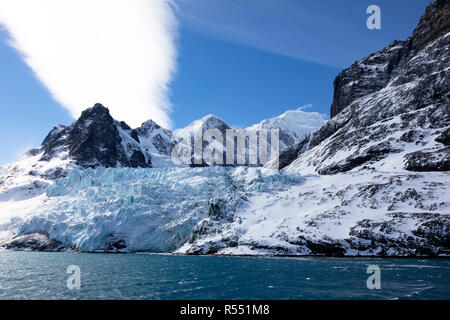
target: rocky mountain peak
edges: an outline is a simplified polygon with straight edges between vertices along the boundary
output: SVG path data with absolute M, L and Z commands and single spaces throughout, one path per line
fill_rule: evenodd
M 220 118 L 213 114 L 209 114 L 203 117 L 202 118 L 203 121 L 212 120 L 221 120 Z
M 450 0 L 435 0 L 428 6 L 425 13 L 421 18 L 419 24 L 413 33 L 412 39 L 412 43 L 413 47 L 417 50 L 421 49 L 426 45 L 440 36 L 450 32 Z
M 226 129 L 231 129 L 222 119 L 212 114 L 210 114 L 198 120 L 196 120 L 184 128 L 179 129 L 174 132 L 176 136 L 181 138 L 188 139 L 189 136 L 193 136 L 195 132 L 204 132 L 209 129 L 219 129 L 222 133 L 226 133 Z
M 349 106 L 356 100 L 364 96 L 378 91 L 387 86 L 390 81 L 396 78 L 398 71 L 402 71 L 404 67 L 419 51 L 423 49 L 434 40 L 450 32 L 450 0 L 434 0 L 427 8 L 412 36 L 405 41 L 394 41 L 382 50 L 356 62 L 350 67 L 339 74 L 334 81 L 334 95 L 330 113 L 332 119 L 343 110 Z M 419 74 L 425 72 L 427 70 L 422 70 Z
M 96 103 L 93 107 L 88 108 L 83 111 L 80 117 L 80 119 L 92 118 L 109 117 L 110 117 L 109 109 L 105 107 L 100 103 Z
M 140 128 L 144 130 L 153 130 L 161 128 L 157 123 L 150 119 L 145 122 L 143 122 Z
M 175 144 L 175 142 L 172 138 L 172 132 L 169 130 L 162 127 L 152 120 L 149 120 L 143 123 L 142 123 L 141 127 L 132 130 L 131 135 L 136 138 L 142 146 L 152 154 L 158 154 L 162 155 L 169 156 L 171 151 Z
M 205 129 L 211 129 L 216 128 L 220 130 L 227 129 L 231 128 L 223 121 L 223 120 L 216 116 L 212 114 L 210 114 L 200 119 L 200 121 Z
M 128 132 L 130 128 L 123 122 L 117 122 L 111 116 L 108 109 L 98 102 L 94 106 L 83 111 L 80 117 L 71 125 L 67 127 L 63 126 L 55 127 L 47 136 L 42 143 L 42 147 L 44 154 L 41 160 L 48 161 L 62 153 L 75 160 L 76 164 L 82 167 L 94 167 L 98 166 L 111 167 L 115 167 L 119 165 L 129 167 L 150 167 L 150 158 L 141 150 L 138 142 L 130 136 Z
M 365 168 L 380 168 L 386 170 L 431 171 L 447 171 L 450 167 L 450 151 L 446 144 L 446 133 L 450 124 L 450 84 L 448 74 L 450 66 L 450 37 L 448 31 L 448 20 L 449 0 L 436 0 L 430 4 L 413 35 L 407 41 L 394 41 L 385 48 L 358 61 L 338 75 L 334 82 L 335 91 L 331 112 L 332 119 L 317 131 L 303 139 L 280 155 L 280 167 L 289 166 L 286 170 L 296 170 L 300 168 L 322 174 L 332 174 Z

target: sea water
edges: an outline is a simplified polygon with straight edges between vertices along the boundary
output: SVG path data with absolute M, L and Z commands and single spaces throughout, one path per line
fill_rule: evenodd
M 105 254 L 22 252 L 0 251 L 0 299 L 450 299 L 450 259 L 382 258 L 294 258 L 248 257 L 183 256 L 155 254 Z M 376 266 L 380 269 L 379 277 L 380 289 L 369 289 L 366 282 L 373 275 L 367 271 L 369 266 Z M 75 275 L 79 281 L 79 289 L 72 285 Z M 74 269 L 68 267 L 73 265 L 78 272 L 72 273 Z

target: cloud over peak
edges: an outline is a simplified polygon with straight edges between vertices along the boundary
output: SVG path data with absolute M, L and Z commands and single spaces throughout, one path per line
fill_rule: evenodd
M 151 118 L 167 128 L 172 125 L 169 117 L 170 107 L 168 96 L 169 85 L 176 68 L 176 48 L 174 42 L 176 36 L 177 22 L 172 10 L 172 0 L 0 0 L 0 24 L 4 25 L 10 37 L 10 44 L 21 53 L 22 57 L 55 98 L 76 117 L 80 115 L 81 111 L 99 102 L 108 107 L 113 117 L 125 121 L 134 127 Z

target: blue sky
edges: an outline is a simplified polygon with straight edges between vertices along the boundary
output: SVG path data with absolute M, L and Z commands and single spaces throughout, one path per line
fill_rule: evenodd
M 247 126 L 282 113 L 287 110 L 310 104 L 314 106 L 307 110 L 328 114 L 333 94 L 333 80 L 338 73 L 356 60 L 382 48 L 392 41 L 406 39 L 412 32 L 430 0 L 398 1 L 333 0 L 319 1 L 280 0 L 180 0 L 175 13 L 178 23 L 176 71 L 169 85 L 168 98 L 172 106 L 170 114 L 174 130 L 210 113 L 216 114 L 232 126 Z M 49 130 L 56 124 L 71 124 L 73 118 L 38 79 L 16 50 L 8 45 L 7 33 L 4 29 L 0 34 L 0 134 L 3 138 L 0 144 L 0 164 L 14 160 L 25 150 L 39 145 Z M 372 4 L 378 4 L 382 11 L 382 30 L 368 30 L 366 26 L 366 8 Z

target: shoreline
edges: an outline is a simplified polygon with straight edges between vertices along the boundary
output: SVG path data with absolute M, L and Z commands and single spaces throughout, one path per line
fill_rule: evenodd
M 337 256 L 315 255 L 276 255 L 270 254 L 248 255 L 213 254 L 195 255 L 190 254 L 172 253 L 150 252 L 146 251 L 126 252 L 84 252 L 75 250 L 69 251 L 48 251 L 26 250 L 22 250 L 0 249 L 0 252 L 20 252 L 51 253 L 66 253 L 89 254 L 125 255 L 136 254 L 159 255 L 194 257 L 225 257 L 248 258 L 321 258 L 350 259 L 360 258 L 383 259 L 450 259 L 450 255 L 434 256 L 394 256 L 396 255 L 388 256 L 366 255 L 351 255 Z

